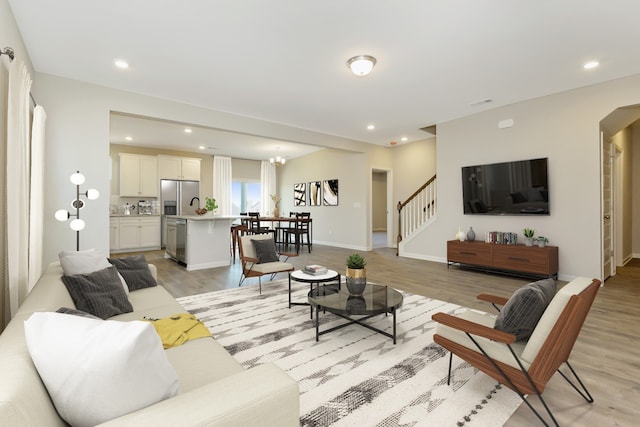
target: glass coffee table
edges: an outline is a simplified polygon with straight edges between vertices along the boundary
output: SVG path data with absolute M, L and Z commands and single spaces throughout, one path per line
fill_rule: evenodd
M 362 296 L 354 296 L 349 293 L 346 287 L 335 293 L 322 293 L 311 291 L 308 298 L 310 305 L 316 309 L 316 341 L 320 340 L 319 336 L 342 328 L 354 323 L 362 326 L 393 339 L 393 343 L 396 344 L 396 310 L 401 307 L 403 302 L 403 295 L 395 289 L 383 285 L 367 284 Z M 323 331 L 319 331 L 319 314 L 320 310 L 330 312 L 349 321 L 348 322 Z M 364 322 L 368 319 L 375 316 L 389 313 L 393 314 L 393 330 L 392 334 L 374 327 Z M 352 316 L 365 316 L 356 318 Z
M 302 270 L 297 270 L 289 273 L 289 309 L 293 305 L 310 305 L 310 302 L 293 302 L 291 298 L 291 280 L 304 283 L 309 283 L 310 287 L 309 295 L 315 291 L 321 289 L 320 293 L 334 293 L 339 291 L 341 287 L 341 275 L 337 272 L 333 270 L 329 270 L 325 273 L 316 275 L 306 273 Z M 313 318 L 313 307 L 310 308 L 311 314 L 311 318 Z M 337 282 L 337 286 L 329 284 L 329 282 Z

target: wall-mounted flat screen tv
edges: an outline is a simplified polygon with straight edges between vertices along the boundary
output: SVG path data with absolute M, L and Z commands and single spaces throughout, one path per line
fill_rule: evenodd
M 462 177 L 464 214 L 499 215 L 550 215 L 549 203 L 548 158 L 536 159 L 479 165 L 462 167 Z

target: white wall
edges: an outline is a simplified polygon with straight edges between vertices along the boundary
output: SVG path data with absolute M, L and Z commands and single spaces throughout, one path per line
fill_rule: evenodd
M 550 237 L 550 244 L 559 246 L 560 277 L 567 279 L 577 276 L 601 277 L 600 143 L 599 122 L 619 106 L 638 104 L 640 98 L 640 74 L 609 82 L 511 105 L 438 125 L 438 218 L 436 224 L 406 244 L 404 251 L 414 257 L 446 261 L 446 241 L 452 239 L 460 226 L 465 230 L 471 225 L 481 238 L 487 231 L 495 230 L 519 232 L 521 239 L 523 227 L 534 227 L 538 233 Z M 461 167 L 472 164 L 489 163 L 539 157 L 549 157 L 550 199 L 551 216 L 500 217 L 463 215 L 461 177 Z M 514 127 L 498 130 L 497 122 L 504 119 L 514 119 Z
M 81 249 L 94 248 L 108 254 L 109 240 L 108 196 L 109 192 L 109 117 L 111 111 L 135 114 L 203 126 L 247 132 L 273 138 L 319 145 L 334 145 L 352 149 L 359 149 L 368 145 L 359 142 L 225 113 L 75 81 L 44 74 L 37 74 L 34 79 L 34 87 L 38 101 L 47 110 L 46 147 L 44 233 L 47 237 L 44 246 L 44 261 L 49 262 L 57 259 L 57 253 L 63 249 L 73 249 L 75 245 L 75 235 L 66 224 L 55 221 L 53 215 L 56 210 L 67 207 L 74 196 L 74 190 L 68 178 L 77 169 L 86 175 L 86 188 L 97 188 L 104 197 L 90 203 L 83 209 L 82 216 L 88 226 L 81 233 Z

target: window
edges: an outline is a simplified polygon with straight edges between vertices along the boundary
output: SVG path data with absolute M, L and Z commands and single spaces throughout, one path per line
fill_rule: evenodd
M 261 186 L 260 182 L 238 181 L 234 181 L 232 184 L 232 215 L 237 215 L 241 212 L 260 212 L 261 204 Z

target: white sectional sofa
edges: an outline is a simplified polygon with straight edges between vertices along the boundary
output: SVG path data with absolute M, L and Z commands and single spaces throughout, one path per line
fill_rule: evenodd
M 268 363 L 246 371 L 213 337 L 191 340 L 180 346 L 164 350 L 179 379 L 179 392 L 175 396 L 111 420 L 103 424 L 111 426 L 299 426 L 299 392 L 297 383 L 277 366 Z M 58 414 L 33 362 L 26 343 L 24 322 L 35 312 L 51 312 L 63 307 L 75 308 L 73 301 L 61 279 L 63 271 L 59 263 L 52 263 L 47 269 L 0 337 L 0 426 L 64 426 L 68 424 Z M 125 322 L 144 318 L 161 318 L 185 311 L 163 287 L 156 286 L 129 292 L 128 298 L 133 308 L 133 312 L 115 316 L 109 319 Z M 150 265 L 151 274 L 156 277 L 155 267 Z

